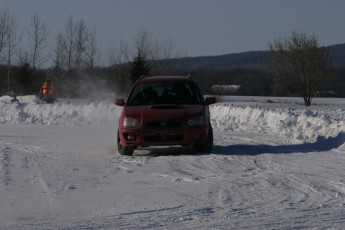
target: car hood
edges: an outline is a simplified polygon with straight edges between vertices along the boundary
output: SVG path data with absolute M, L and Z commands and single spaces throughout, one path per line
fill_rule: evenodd
M 203 114 L 204 105 L 190 105 L 186 106 L 180 105 L 153 105 L 147 106 L 128 106 L 124 107 L 124 115 L 128 117 L 133 117 L 143 119 L 147 121 L 154 120 L 163 120 L 178 119 L 182 119 L 191 117 Z

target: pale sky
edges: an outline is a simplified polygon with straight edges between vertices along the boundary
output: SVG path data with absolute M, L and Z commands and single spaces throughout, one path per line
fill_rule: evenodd
M 42 20 L 49 28 L 51 45 L 57 33 L 63 30 L 66 21 L 72 14 L 75 20 L 83 19 L 90 29 L 97 27 L 97 40 L 102 52 L 106 52 L 113 41 L 126 40 L 131 43 L 140 30 L 146 30 L 155 36 L 165 40 L 170 39 L 175 47 L 187 56 L 196 56 L 217 55 L 257 50 L 267 50 L 269 42 L 276 39 L 289 36 L 293 30 L 310 34 L 317 34 L 320 45 L 329 45 L 345 43 L 345 0 L 0 0 L 0 8 L 8 8 L 14 13 L 21 27 L 29 26 L 30 20 L 34 12 L 38 12 Z

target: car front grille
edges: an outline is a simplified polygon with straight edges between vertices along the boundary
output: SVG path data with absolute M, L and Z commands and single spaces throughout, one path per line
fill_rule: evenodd
M 179 121 L 169 120 L 168 121 L 164 120 L 160 120 L 156 121 L 149 121 L 145 123 L 144 136 L 144 141 L 149 142 L 175 142 L 182 141 L 183 139 L 183 132 L 181 129 L 181 124 Z
M 181 134 L 156 134 L 146 133 L 148 134 L 144 134 L 144 141 L 151 142 L 167 142 L 182 141 L 183 139 L 183 135 Z
M 146 122 L 145 127 L 146 128 L 177 128 L 181 126 L 179 122 L 177 121 L 149 121 L 151 122 Z

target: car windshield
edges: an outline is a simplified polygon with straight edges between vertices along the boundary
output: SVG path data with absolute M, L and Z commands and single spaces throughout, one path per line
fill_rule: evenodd
M 127 105 L 133 106 L 134 105 L 166 105 L 164 104 L 184 105 L 201 104 L 203 103 L 203 99 L 195 85 L 189 82 L 161 82 L 157 83 L 140 83 L 136 85 L 131 94 L 128 100 Z

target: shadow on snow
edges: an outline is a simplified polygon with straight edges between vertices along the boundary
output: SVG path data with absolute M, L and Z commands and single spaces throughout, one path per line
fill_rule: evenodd
M 300 152 L 298 153 L 320 152 L 329 151 L 338 148 L 345 143 L 345 132 L 341 132 L 335 137 L 330 137 L 328 138 L 320 136 L 314 143 L 290 144 L 286 145 L 270 145 L 260 144 L 256 145 L 238 144 L 226 146 L 215 145 L 213 149 L 213 154 L 228 155 L 256 155 L 268 153 L 275 154 L 288 154 L 295 153 Z
M 345 132 L 343 132 L 334 137 L 328 137 L 328 138 L 320 136 L 314 143 L 291 144 L 283 145 L 275 145 L 259 144 L 255 145 L 245 144 L 237 144 L 226 146 L 214 145 L 212 152 L 209 154 L 222 155 L 249 155 L 272 154 L 282 154 L 301 153 L 320 152 L 329 151 L 338 148 L 345 143 Z M 197 153 L 193 147 L 181 147 L 173 146 L 171 147 L 162 147 L 158 148 L 152 147 L 144 148 L 140 148 L 134 152 L 134 155 L 141 156 L 168 156 L 175 155 L 173 156 L 184 155 L 210 155 L 207 153 Z

